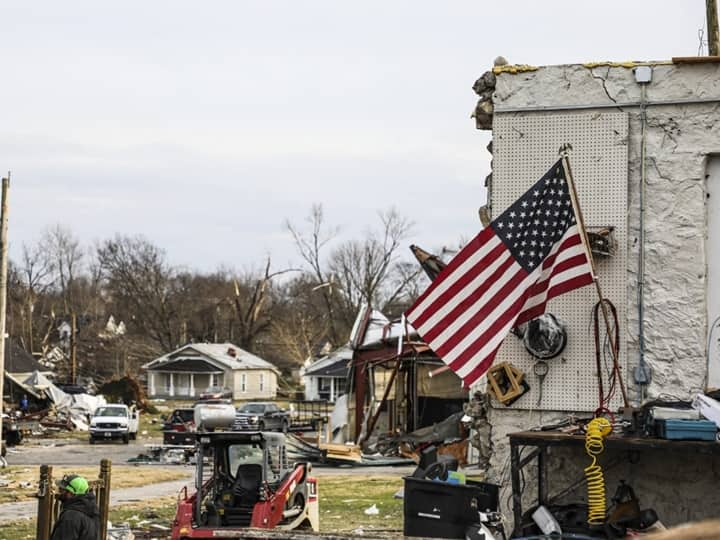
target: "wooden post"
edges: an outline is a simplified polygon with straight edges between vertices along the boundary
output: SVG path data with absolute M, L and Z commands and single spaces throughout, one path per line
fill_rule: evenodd
M 598 296 L 606 327 L 606 331 L 612 352 L 614 369 L 617 373 L 619 386 L 622 394 L 624 406 L 628 408 L 629 404 L 627 397 L 625 386 L 620 369 L 616 351 L 620 351 L 612 335 L 609 316 L 596 272 L 591 250 L 588 244 L 584 220 L 578 199 L 566 151 L 561 150 L 562 162 L 569 189 L 570 196 L 576 216 L 582 243 L 585 249 L 591 269 L 594 283 Z M 619 340 L 619 328 L 617 337 Z
M 359 442 L 360 445 L 369 439 L 375 427 L 377 421 L 381 413 L 382 406 L 386 401 L 388 397 L 396 376 L 399 370 L 401 362 L 401 357 L 398 355 L 395 366 L 378 407 L 371 419 L 364 437 Z
M 52 479 L 52 467 L 47 465 L 41 465 L 38 492 L 38 507 L 36 529 L 36 540 L 48 540 L 50 536 L 52 521 L 52 514 L 54 499 L 54 495 Z
M 10 172 L 7 177 L 2 179 L 0 226 L 0 448 L 2 445 L 2 427 L 3 395 L 5 364 L 5 339 L 6 321 L 7 287 L 8 247 L 8 195 Z
M 706 17 L 708 37 L 708 48 L 709 56 L 716 56 L 720 55 L 720 36 L 718 20 L 718 13 L 717 0 L 706 0 Z
M 102 459 L 100 465 L 100 472 L 99 476 L 100 482 L 100 487 L 98 500 L 98 504 L 100 515 L 100 538 L 104 540 L 107 534 L 107 528 L 109 509 L 111 475 L 112 463 L 110 459 Z

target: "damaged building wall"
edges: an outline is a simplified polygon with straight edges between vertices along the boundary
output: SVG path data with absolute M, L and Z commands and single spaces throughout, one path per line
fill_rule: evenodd
M 632 402 L 663 395 L 686 400 L 706 385 L 706 349 L 708 330 L 706 235 L 719 235 L 720 231 L 707 231 L 706 182 L 708 156 L 720 152 L 720 66 L 716 63 L 673 64 L 668 62 L 645 64 L 652 69 L 652 80 L 644 86 L 635 81 L 635 64 L 595 64 L 554 66 L 537 68 L 506 66 L 495 70 L 493 107 L 483 106 L 482 112 L 523 118 L 530 115 L 600 114 L 607 111 L 625 112 L 629 116 L 627 201 L 626 320 L 621 320 L 621 335 L 627 347 L 626 381 Z M 643 506 L 657 509 L 665 523 L 675 523 L 713 515 L 720 501 L 716 491 L 718 460 L 703 457 L 689 464 L 681 457 L 673 461 L 673 467 L 663 467 L 663 458 L 646 451 L 635 465 L 609 478 L 608 491 L 611 495 L 621 474 L 633 482 Z M 492 427 L 493 456 L 489 476 L 498 482 L 507 468 L 509 448 L 506 434 L 550 423 L 567 415 L 566 411 L 544 411 L 507 409 L 496 403 L 489 414 Z M 645 136 L 644 319 L 644 360 L 652 372 L 649 385 L 636 385 L 632 373 L 640 363 L 638 281 L 640 235 L 641 139 L 643 110 L 646 114 Z M 571 470 L 560 461 L 551 459 L 549 473 L 555 485 L 570 484 L 579 478 L 580 469 Z M 503 185 L 495 181 L 503 164 L 496 156 L 491 186 L 493 195 L 502 191 Z M 523 156 L 523 141 L 518 140 L 511 149 Z M 580 465 L 585 461 L 583 453 L 574 453 Z M 676 505 L 679 496 L 694 503 Z M 588 333 L 570 339 L 592 339 Z M 497 215 L 503 208 L 491 208 L 492 215 Z M 548 377 L 545 392 L 553 382 Z M 507 490 L 501 499 L 507 502 Z

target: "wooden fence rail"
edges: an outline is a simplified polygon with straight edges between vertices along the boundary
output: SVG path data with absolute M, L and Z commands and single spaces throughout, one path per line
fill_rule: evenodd
M 37 495 L 38 499 L 36 534 L 36 540 L 49 540 L 53 526 L 59 515 L 61 508 L 61 503 L 58 489 L 53 480 L 53 467 L 48 465 L 42 465 L 40 468 L 39 487 Z M 110 495 L 110 486 L 112 465 L 110 459 L 102 459 L 100 465 L 98 478 L 94 480 L 89 479 L 90 491 L 95 494 L 100 513 L 100 538 L 105 540 L 107 533 L 107 529 Z

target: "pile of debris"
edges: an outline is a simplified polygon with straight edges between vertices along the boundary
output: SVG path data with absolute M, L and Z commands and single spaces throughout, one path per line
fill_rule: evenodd
M 459 465 L 463 466 L 467 464 L 468 438 L 467 418 L 463 412 L 458 412 L 439 423 L 419 429 L 407 434 L 389 435 L 382 435 L 378 437 L 376 442 L 368 444 L 368 450 L 377 452 L 384 456 L 399 456 L 410 459 L 416 463 L 420 461 L 420 457 L 424 449 L 431 446 L 437 449 L 438 455 L 450 455 L 458 460 Z
M 85 393 L 75 394 L 70 394 L 62 390 L 39 371 L 35 371 L 24 381 L 12 381 L 18 385 L 24 394 L 32 398 L 33 408 L 23 403 L 17 410 L 11 411 L 10 415 L 21 433 L 25 435 L 42 435 L 48 432 L 57 431 L 87 431 L 89 427 L 89 418 L 97 407 L 107 404 L 104 396 L 96 396 Z

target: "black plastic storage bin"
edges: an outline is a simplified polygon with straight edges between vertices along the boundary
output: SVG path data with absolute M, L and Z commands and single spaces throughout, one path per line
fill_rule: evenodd
M 479 521 L 479 511 L 496 511 L 498 507 L 499 486 L 493 484 L 468 480 L 465 484 L 454 484 L 404 476 L 404 535 L 441 538 L 465 538 L 465 532 L 468 526 Z

